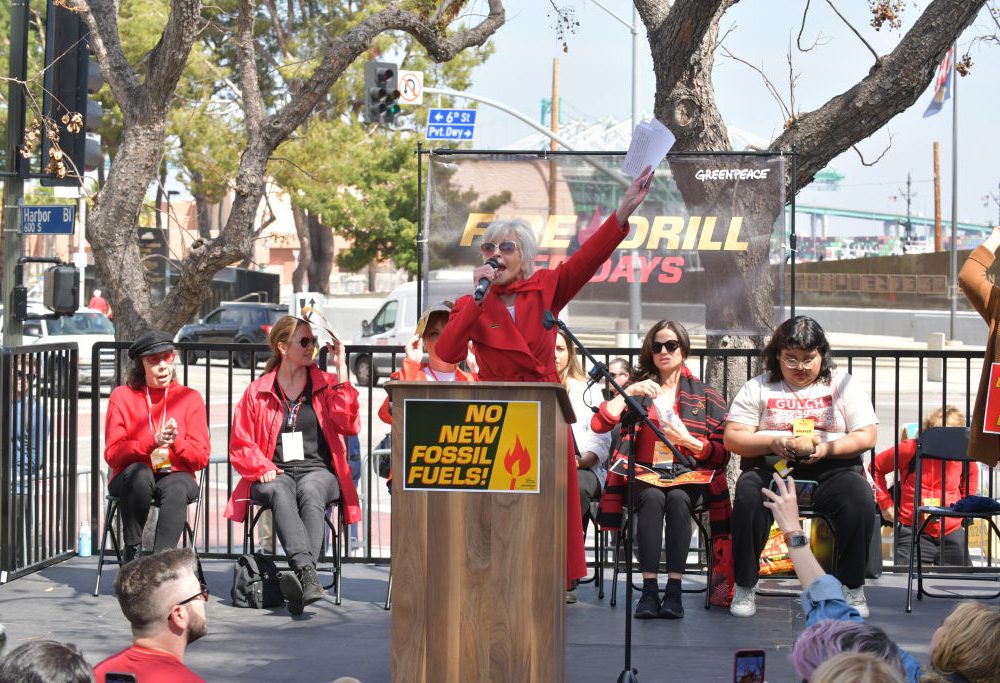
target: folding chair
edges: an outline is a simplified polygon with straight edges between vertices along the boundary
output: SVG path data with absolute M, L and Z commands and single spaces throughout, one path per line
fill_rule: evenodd
M 996 513 L 982 512 L 960 512 L 944 506 L 923 504 L 922 472 L 925 460 L 937 461 L 941 467 L 941 484 L 940 501 L 944 501 L 947 488 L 946 475 L 946 465 L 950 462 L 962 463 L 962 476 L 967 485 L 970 475 L 970 469 L 977 464 L 968 458 L 969 429 L 960 427 L 938 427 L 926 430 L 920 435 L 917 446 L 912 527 L 908 573 L 906 613 L 912 612 L 912 585 L 915 570 L 917 579 L 917 599 L 921 600 L 924 595 L 936 598 L 960 598 L 991 599 L 1000 597 L 1000 592 L 967 594 L 938 593 L 927 590 L 923 587 L 924 571 L 922 560 L 920 538 L 930 524 L 952 518 L 962 519 L 964 524 L 975 519 L 984 520 L 990 534 L 1000 537 L 1000 532 L 995 521 Z M 927 572 L 936 579 L 1000 582 L 1000 566 L 992 565 L 992 558 L 988 552 L 987 566 L 980 568 L 966 568 L 964 573 L 949 573 Z M 993 496 L 991 477 L 991 489 L 988 495 Z
M 344 528 L 343 508 L 340 503 L 340 498 L 327 504 L 325 522 L 333 537 L 333 554 L 331 566 L 332 581 L 325 588 L 334 588 L 335 605 L 341 605 L 342 552 L 341 541 Z M 244 523 L 245 529 L 243 547 L 243 554 L 252 554 L 255 550 L 254 530 L 262 514 L 271 508 L 247 499 L 247 511 Z M 270 555 L 276 555 L 276 542 L 272 536 Z M 332 520 L 331 510 L 336 507 L 336 521 Z
M 700 556 L 704 551 L 704 563 L 699 562 L 697 568 L 693 570 L 685 569 L 685 574 L 695 573 L 699 574 L 704 573 L 706 579 L 704 588 L 682 588 L 682 593 L 705 593 L 705 609 L 710 609 L 710 597 L 709 586 L 711 586 L 713 555 L 713 542 L 704 521 L 704 516 L 708 514 L 708 505 L 703 501 L 691 508 L 691 514 L 701 545 L 695 548 Z M 617 596 L 618 575 L 624 563 L 622 556 L 624 549 L 622 532 L 618 532 L 613 559 L 614 567 L 610 603 L 611 608 L 616 606 Z M 628 520 L 627 509 L 623 509 L 622 531 L 626 528 L 626 524 L 635 523 Z M 643 585 L 632 582 L 633 589 L 641 591 Z M 662 561 L 657 573 L 665 573 Z M 636 545 L 633 541 L 633 552 Z M 665 592 L 665 588 L 659 591 Z
M 96 598 L 99 594 L 100 582 L 105 562 L 105 554 L 108 538 L 110 537 L 115 556 L 115 560 L 108 560 L 120 567 L 123 563 L 121 531 L 121 500 L 117 497 L 109 493 L 105 497 L 106 503 L 102 536 L 98 558 L 98 566 L 94 594 Z M 186 517 L 182 538 L 184 547 L 190 547 L 195 554 L 197 574 L 200 581 L 204 584 L 205 579 L 195 540 L 200 520 L 201 507 L 200 503 L 205 490 L 207 466 L 199 472 L 197 497 L 188 505 L 196 505 L 195 518 L 193 526 Z M 157 507 L 154 501 L 153 507 Z
M 607 532 L 600 529 L 597 523 L 599 501 L 594 501 L 589 504 L 588 519 L 594 528 L 595 539 L 594 550 L 594 573 L 590 576 L 578 580 L 577 583 L 581 585 L 591 583 L 595 583 L 598 589 L 598 599 L 604 599 L 604 564 L 607 551 Z

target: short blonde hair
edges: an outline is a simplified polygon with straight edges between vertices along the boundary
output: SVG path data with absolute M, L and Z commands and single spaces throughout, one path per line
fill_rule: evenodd
M 811 679 L 811 683 L 904 683 L 906 679 L 902 673 L 870 653 L 862 652 L 842 652 L 827 660 L 816 669 Z
M 976 601 L 964 601 L 957 606 L 945 620 L 940 634 L 929 653 L 931 669 L 920 681 L 948 681 L 948 674 L 959 673 L 971 683 L 986 683 L 996 680 L 997 673 L 1000 669 L 1000 647 L 996 646 L 1000 638 L 1000 610 Z
M 928 415 L 923 424 L 923 430 L 944 426 L 951 427 L 966 427 L 966 419 L 964 413 L 959 409 L 952 405 L 947 405 L 944 409 L 938 408 L 933 411 Z

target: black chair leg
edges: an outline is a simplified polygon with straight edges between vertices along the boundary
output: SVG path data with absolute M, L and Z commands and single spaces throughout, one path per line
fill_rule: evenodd
M 388 611 L 391 607 L 392 581 L 392 566 L 390 560 L 389 571 L 389 577 L 388 579 L 386 596 L 384 606 L 384 610 Z
M 119 564 L 121 563 L 121 557 L 119 545 L 112 526 L 114 522 L 118 509 L 118 502 L 115 500 L 109 500 L 106 505 L 102 536 L 98 558 L 98 565 L 94 593 L 93 591 L 94 598 L 99 596 L 100 582 L 103 570 L 104 562 L 104 556 L 106 549 L 108 536 L 111 535 L 112 541 Z

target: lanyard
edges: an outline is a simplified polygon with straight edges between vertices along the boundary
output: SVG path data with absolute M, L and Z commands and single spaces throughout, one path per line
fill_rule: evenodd
M 306 390 L 305 386 L 294 404 L 287 398 L 279 383 L 275 377 L 275 385 L 278 389 L 279 397 L 287 413 L 286 426 L 294 433 L 297 422 L 297 416 L 302 405 Z
M 786 382 L 783 379 L 782 382 L 787 390 L 792 393 L 799 405 L 799 407 L 805 407 L 805 402 L 812 399 L 812 396 L 807 394 L 805 398 L 800 397 L 798 393 Z M 816 385 L 813 382 L 807 389 L 812 393 L 811 388 Z
M 167 419 L 167 398 L 169 385 L 164 389 L 163 404 L 163 409 L 160 423 L 158 429 L 155 429 L 152 421 L 152 414 L 153 408 L 150 394 L 148 386 L 146 388 L 146 399 L 148 411 L 148 419 L 150 431 L 155 437 L 158 431 L 162 431 Z

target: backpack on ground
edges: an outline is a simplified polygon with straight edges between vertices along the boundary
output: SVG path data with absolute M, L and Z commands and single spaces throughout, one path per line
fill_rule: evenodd
M 279 572 L 272 559 L 260 552 L 240 555 L 234 564 L 231 597 L 233 606 L 244 608 L 267 608 L 280 606 L 285 602 L 279 584 Z

